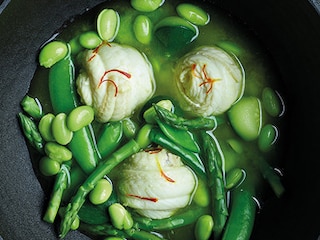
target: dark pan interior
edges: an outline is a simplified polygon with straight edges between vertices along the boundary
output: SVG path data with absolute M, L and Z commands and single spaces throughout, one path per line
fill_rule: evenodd
M 317 219 L 320 214 L 320 200 L 318 170 L 320 166 L 318 144 L 319 128 L 317 116 L 320 102 L 318 98 L 320 75 L 320 17 L 316 7 L 317 0 L 312 3 L 306 0 L 268 0 L 264 1 L 246 0 L 218 0 L 213 2 L 241 20 L 257 37 L 263 43 L 278 67 L 286 90 L 285 99 L 287 103 L 286 121 L 286 140 L 283 158 L 284 181 L 287 191 L 286 195 L 280 200 L 272 198 L 265 202 L 262 211 L 258 214 L 252 239 L 317 239 L 320 233 Z M 101 0 L 67 1 L 54 0 L 30 1 L 14 0 L 0 1 L 0 120 L 1 147 L 0 170 L 0 234 L 3 238 L 16 240 L 23 239 L 56 239 L 56 229 L 40 220 L 46 199 L 45 195 L 33 171 L 25 141 L 20 131 L 16 116 L 20 109 L 19 102 L 26 93 L 36 67 L 37 53 L 39 46 L 53 34 L 55 30 L 62 26 L 64 21 L 104 1 Z M 87 239 L 87 237 L 77 232 L 71 232 L 66 239 Z

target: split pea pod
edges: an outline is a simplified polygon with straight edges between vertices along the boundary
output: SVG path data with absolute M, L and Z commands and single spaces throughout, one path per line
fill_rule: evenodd
M 72 57 L 68 56 L 54 65 L 50 68 L 49 77 L 49 90 L 51 102 L 53 109 L 55 114 L 63 113 L 68 114 L 75 108 L 79 105 L 75 88 L 74 66 L 71 58 Z M 89 125 L 75 132 L 71 141 L 68 146 L 72 152 L 73 156 L 76 160 L 85 173 L 91 173 L 95 168 L 98 160 L 98 156 L 96 148 L 94 144 L 92 133 Z

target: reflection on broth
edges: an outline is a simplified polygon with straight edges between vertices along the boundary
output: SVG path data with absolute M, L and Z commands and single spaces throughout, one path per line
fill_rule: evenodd
M 265 51 L 251 33 L 227 13 L 208 3 L 168 1 L 108 1 L 71 20 L 41 47 L 39 58 L 39 66 L 32 80 L 28 94 L 22 101 L 23 111 L 19 115 L 39 180 L 51 195 L 43 220 L 55 224 L 60 220 L 59 236 L 64 237 L 69 231 L 78 229 L 93 238 L 134 239 L 231 239 L 238 235 L 250 237 L 257 209 L 263 209 L 260 202 L 273 193 L 280 198 L 284 190 L 280 178 L 282 174 L 279 168 L 281 119 L 284 113 L 284 102 L 280 95 L 280 84 L 276 70 Z

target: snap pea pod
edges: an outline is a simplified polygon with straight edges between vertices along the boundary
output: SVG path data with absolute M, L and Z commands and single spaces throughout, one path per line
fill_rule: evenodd
M 159 129 L 155 128 L 151 130 L 150 136 L 150 140 L 155 143 L 167 149 L 174 154 L 180 156 L 183 162 L 194 170 L 200 177 L 205 178 L 205 170 L 202 162 L 198 155 L 174 143 L 162 133 Z
M 207 209 L 202 207 L 192 207 L 192 208 L 179 214 L 176 214 L 168 218 L 162 219 L 153 219 L 140 216 L 136 215 L 133 215 L 133 218 L 139 228 L 147 231 L 164 230 L 171 230 L 191 224 L 196 222 L 199 217 L 206 213 Z
M 44 215 L 43 220 L 49 223 L 53 223 L 55 219 L 59 209 L 64 191 L 68 186 L 69 184 L 69 174 L 70 169 L 71 161 L 66 161 L 68 162 L 63 163 L 55 179 L 55 181 L 52 192 L 50 198 L 48 206 Z
M 18 116 L 24 135 L 30 144 L 30 145 L 34 147 L 38 152 L 43 153 L 44 143 L 44 142 L 43 138 L 42 138 L 37 126 L 33 120 L 24 114 L 23 113 L 19 113 Z
M 49 77 L 49 90 L 52 107 L 55 114 L 61 113 L 62 112 L 67 114 L 71 112 L 73 109 L 79 105 L 77 96 L 75 88 L 74 66 L 71 57 L 67 56 L 55 64 L 50 68 Z M 99 159 L 96 147 L 95 147 L 90 126 L 90 125 L 75 132 L 71 141 L 68 146 L 72 152 L 73 156 L 86 174 L 91 173 L 95 168 Z
M 119 122 L 112 122 L 108 123 L 103 127 L 102 132 L 97 141 L 97 146 L 101 156 L 101 158 L 103 158 L 107 156 L 115 150 L 119 145 L 121 141 L 123 134 L 123 125 L 121 121 L 117 121 Z
M 213 211 L 212 215 L 214 220 L 214 239 L 220 239 L 221 234 L 225 225 L 228 215 L 227 200 L 226 198 L 225 185 L 222 167 L 220 163 L 222 159 L 221 153 L 219 151 L 216 139 L 212 136 L 205 132 L 201 133 L 203 140 L 204 150 L 206 162 L 208 164 L 205 164 L 207 173 L 208 181 L 208 185 L 211 191 L 212 197 Z
M 219 122 L 216 117 L 199 117 L 191 119 L 187 119 L 179 116 L 172 112 L 158 105 L 154 104 L 153 106 L 160 120 L 165 122 L 170 125 L 178 129 L 191 130 L 201 129 L 206 130 L 211 130 L 218 126 L 217 125 L 221 123 L 223 121 L 219 118 Z
M 111 171 L 115 167 L 121 162 L 133 154 L 146 147 L 150 142 L 149 137 L 150 129 L 150 125 L 144 125 L 140 130 L 137 135 L 136 140 L 132 139 L 105 159 L 101 161 L 98 167 L 93 171 L 79 188 L 74 196 L 71 200 L 66 209 L 65 215 L 63 216 L 62 221 L 60 227 L 60 237 L 62 238 L 66 236 L 70 229 L 72 223 L 77 216 L 78 212 L 85 201 L 87 196 L 94 187 L 98 181 Z
M 231 194 L 231 200 L 232 198 L 231 206 L 231 210 L 229 218 L 223 235 L 222 240 L 235 240 L 233 239 L 242 240 L 249 240 L 250 238 L 254 223 L 255 216 L 256 212 L 256 204 L 252 197 L 250 190 L 245 188 L 243 189 L 238 188 L 233 190 Z

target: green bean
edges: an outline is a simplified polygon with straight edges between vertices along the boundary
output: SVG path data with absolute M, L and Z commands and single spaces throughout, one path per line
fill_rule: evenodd
M 70 56 L 60 61 L 51 68 L 49 74 L 49 90 L 51 102 L 55 115 L 62 112 L 68 114 L 76 107 L 77 107 L 79 102 L 77 94 L 75 89 L 74 66 Z M 90 129 L 90 126 L 82 128 L 78 131 L 74 132 L 73 137 L 71 141 L 68 146 L 72 152 L 74 158 L 85 172 L 88 173 L 92 172 L 96 166 L 98 161 L 98 157 L 97 150 L 94 143 L 94 138 Z
M 34 121 L 22 113 L 19 113 L 18 116 L 24 135 L 30 145 L 35 148 L 38 152 L 43 153 L 44 143 L 44 142 L 43 138 L 42 138 L 37 126 Z
M 188 150 L 193 152 L 198 153 L 200 152 L 200 148 L 194 138 L 193 134 L 190 132 L 186 130 L 181 129 L 177 129 L 165 123 L 158 120 L 156 121 L 161 130 L 164 134 L 166 136 L 172 141 L 176 144 Z
M 60 170 L 60 162 L 57 161 L 50 158 L 46 156 L 45 156 L 41 158 L 39 162 L 39 169 L 41 173 L 45 176 L 52 176 L 57 174 Z
M 182 226 L 186 226 L 196 222 L 197 219 L 201 216 L 206 213 L 207 209 L 200 207 L 193 207 L 188 210 L 181 213 L 178 213 L 168 218 L 160 219 L 153 219 L 136 215 L 133 215 L 133 218 L 139 228 L 140 228 L 147 231 L 166 230 L 171 230 L 182 227 Z
M 177 6 L 176 10 L 179 16 L 183 17 L 184 18 L 192 23 L 196 25 L 200 25 L 201 26 L 205 25 L 209 22 L 210 18 L 208 14 L 204 10 L 199 7 L 192 4 L 186 3 L 182 3 Z
M 215 128 L 216 128 L 219 123 L 216 117 L 202 117 L 190 119 L 186 119 L 182 117 L 178 116 L 171 111 L 168 110 L 159 105 L 154 104 L 153 106 L 160 120 L 165 122 L 170 125 L 178 129 L 191 130 L 202 129 L 207 130 L 211 130 Z
M 86 105 L 82 105 L 75 108 L 68 114 L 66 123 L 69 130 L 74 131 L 74 132 L 79 130 L 84 127 L 89 125 L 94 119 L 94 111 L 92 107 Z
M 148 44 L 151 42 L 152 36 L 152 23 L 149 17 L 148 17 L 144 15 L 138 15 L 135 19 L 133 23 L 133 30 L 136 38 L 140 43 L 144 44 Z
M 232 198 L 231 205 L 231 212 L 223 235 L 222 240 L 235 240 L 233 239 L 242 240 L 249 240 L 250 238 L 254 223 L 256 207 L 256 204 L 252 197 L 251 192 L 247 189 L 238 188 L 232 191 L 231 200 Z
M 43 113 L 42 107 L 40 102 L 37 98 L 33 98 L 27 95 L 22 99 L 21 103 L 20 103 L 24 111 L 30 116 L 35 119 L 39 119 L 42 117 Z
M 38 125 L 39 131 L 44 140 L 48 142 L 51 141 L 55 141 L 55 140 L 52 133 L 52 122 L 55 117 L 52 113 L 47 113 L 49 114 L 44 115 L 40 120 Z
M 197 174 L 203 178 L 205 178 L 205 172 L 203 164 L 201 160 L 198 155 L 176 144 L 171 141 L 158 129 L 152 129 L 150 135 L 150 140 L 155 143 L 167 149 L 174 154 L 180 156 L 183 162 L 194 170 Z
M 121 121 L 117 121 L 119 122 L 110 122 L 105 124 L 102 130 L 102 132 L 100 136 L 97 141 L 97 146 L 100 154 L 102 158 L 106 157 L 107 156 L 113 152 L 119 145 L 121 141 L 123 134 L 123 125 Z
M 133 139 L 132 139 L 116 151 L 109 157 L 103 160 L 100 164 L 89 176 L 79 188 L 78 190 L 67 207 L 66 213 L 62 220 L 60 227 L 60 237 L 64 238 L 69 231 L 71 225 L 82 205 L 84 204 L 86 197 L 94 187 L 98 181 L 111 171 L 115 167 L 121 162 L 133 154 L 138 152 L 138 151 L 145 146 L 141 146 Z M 145 131 L 143 127 L 138 134 L 136 138 L 142 139 L 140 132 L 144 133 Z M 140 141 L 143 143 L 147 143 L 146 139 L 145 141 Z M 149 139 L 149 136 L 145 136 L 145 138 Z
M 196 223 L 195 228 L 195 236 L 196 240 L 207 240 L 210 238 L 214 224 L 213 219 L 211 215 L 201 215 L 203 216 L 199 217 Z
M 205 156 L 207 162 L 206 166 L 206 170 L 208 179 L 208 184 L 211 191 L 212 197 L 213 211 L 212 215 L 215 223 L 214 226 L 214 238 L 219 239 L 225 225 L 228 215 L 227 200 L 226 196 L 224 179 L 222 165 L 221 163 L 222 159 L 222 153 L 220 152 L 218 143 L 214 136 L 210 136 L 208 133 L 202 132 L 203 144 Z
M 90 202 L 96 205 L 101 204 L 107 201 L 109 198 L 112 192 L 112 186 L 111 182 L 106 179 L 100 179 L 97 183 L 92 191 L 90 192 L 89 196 Z
M 49 223 L 53 223 L 55 219 L 59 209 L 64 191 L 68 186 L 68 180 L 70 168 L 70 161 L 69 161 L 65 163 L 64 163 L 60 169 L 60 170 L 57 175 L 55 181 L 47 208 L 45 213 L 43 217 L 43 220 Z
M 62 145 L 66 145 L 71 141 L 73 136 L 73 132 L 67 127 L 67 115 L 64 113 L 58 113 L 52 121 L 52 127 L 51 125 L 52 133 L 52 134 L 57 143 L 61 144 Z
M 46 68 L 50 68 L 51 67 L 55 64 L 61 60 L 65 58 L 65 57 L 68 53 L 68 46 L 66 43 L 59 41 L 52 41 L 45 45 L 41 50 L 39 56 L 39 60 L 40 66 L 42 66 Z

